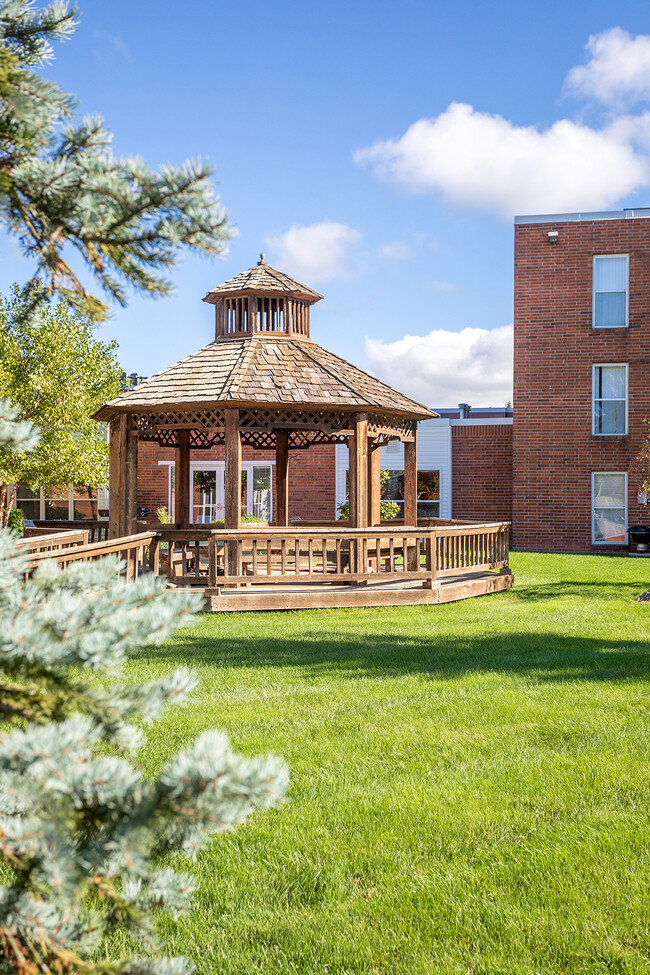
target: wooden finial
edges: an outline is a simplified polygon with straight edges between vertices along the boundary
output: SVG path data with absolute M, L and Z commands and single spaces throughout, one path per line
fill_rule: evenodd
M 257 264 L 261 264 L 265 263 L 265 253 L 261 252 L 263 253 L 260 253 L 260 260 Z

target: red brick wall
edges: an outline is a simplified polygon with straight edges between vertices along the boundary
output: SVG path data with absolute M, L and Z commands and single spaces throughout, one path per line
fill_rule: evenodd
M 644 435 L 643 419 L 650 416 L 649 374 L 650 359 L 650 219 L 617 219 L 515 226 L 514 391 L 513 461 L 514 465 L 513 528 L 515 545 L 522 549 L 577 552 L 616 552 L 612 545 L 591 545 L 591 473 L 595 471 L 629 472 L 628 523 L 650 522 L 650 515 L 637 505 L 635 476 L 630 472 Z M 629 254 L 629 328 L 592 328 L 592 257 L 603 254 Z M 629 363 L 629 435 L 598 437 L 592 435 L 592 365 L 596 363 Z M 559 229 L 558 244 L 548 244 L 548 231 Z
M 512 425 L 482 425 L 452 426 L 452 517 L 464 519 L 511 521 L 512 515 Z
M 334 444 L 314 446 L 308 450 L 291 451 L 289 455 L 289 516 L 295 515 L 304 520 L 330 520 L 335 518 L 335 463 Z M 175 451 L 149 442 L 140 442 L 138 449 L 138 507 L 149 508 L 148 517 L 141 519 L 150 523 L 158 523 L 156 512 L 159 507 L 168 507 L 168 466 L 159 461 L 174 461 Z M 224 447 L 216 447 L 211 450 L 191 451 L 191 461 L 224 461 Z M 242 461 L 275 461 L 275 451 L 259 451 L 244 445 L 242 452 Z M 276 501 L 274 471 L 272 477 L 272 500 L 274 513 Z

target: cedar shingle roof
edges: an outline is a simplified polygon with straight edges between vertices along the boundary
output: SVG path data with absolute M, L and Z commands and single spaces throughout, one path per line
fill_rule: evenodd
M 380 410 L 421 419 L 438 415 L 426 407 L 412 400 L 336 355 L 309 340 L 282 337 L 275 340 L 267 334 L 212 343 L 182 361 L 123 393 L 102 408 L 95 417 L 105 421 L 120 412 L 178 404 L 197 405 L 220 402 L 225 404 L 250 403 L 273 406 L 332 407 L 347 410 Z
M 262 259 L 257 265 L 241 273 L 235 277 L 210 290 L 203 300 L 214 304 L 217 299 L 225 297 L 231 294 L 236 295 L 252 292 L 262 295 L 280 295 L 297 297 L 308 300 L 310 304 L 322 299 L 322 295 L 293 279 L 283 272 L 273 268 Z

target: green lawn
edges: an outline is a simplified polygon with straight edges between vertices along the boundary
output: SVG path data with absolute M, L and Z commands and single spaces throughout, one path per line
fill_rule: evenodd
M 149 679 L 182 662 L 197 669 L 202 683 L 194 707 L 173 713 L 150 733 L 144 766 L 150 771 L 202 730 L 215 726 L 227 729 L 235 746 L 246 753 L 268 750 L 283 754 L 291 767 L 292 783 L 287 804 L 216 840 L 194 866 L 201 886 L 191 915 L 162 924 L 171 951 L 192 955 L 199 973 L 409 973 L 649 973 L 650 965 L 650 606 L 633 599 L 650 584 L 650 560 L 514 554 L 515 588 L 508 592 L 443 606 L 207 616 L 178 638 L 128 665 L 130 679 Z

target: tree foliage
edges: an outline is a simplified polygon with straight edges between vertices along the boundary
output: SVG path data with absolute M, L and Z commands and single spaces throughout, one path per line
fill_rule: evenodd
M 400 506 L 396 501 L 382 497 L 380 501 L 380 516 L 382 520 L 389 520 L 398 518 L 400 514 Z M 343 502 L 338 504 L 337 508 L 339 520 L 345 520 L 349 519 L 349 498 Z M 384 490 L 391 478 L 391 473 L 388 469 L 380 471 L 380 491 Z
M 632 467 L 632 472 L 637 478 L 639 500 L 646 506 L 650 501 L 650 420 L 644 420 L 647 431 L 646 437 L 637 456 L 636 457 Z
M 139 975 L 181 975 L 192 970 L 186 959 L 156 956 L 155 918 L 160 909 L 175 913 L 185 908 L 193 888 L 191 872 L 175 870 L 179 854 L 191 858 L 219 832 L 243 822 L 254 809 L 270 807 L 280 799 L 288 785 L 285 764 L 271 755 L 248 759 L 233 753 L 224 734 L 208 731 L 166 763 L 155 780 L 143 780 L 134 757 L 144 741 L 143 727 L 169 707 L 188 702 L 196 679 L 185 669 L 140 686 L 109 683 L 98 675 L 117 676 L 128 651 L 163 638 L 200 605 L 199 594 L 163 590 L 158 579 L 148 575 L 136 583 L 119 577 L 117 560 L 73 564 L 64 572 L 47 562 L 25 583 L 26 556 L 21 556 L 10 533 L 0 531 L 0 715 L 6 731 L 0 736 L 0 857 L 6 866 L 0 884 L 0 971 L 36 975 L 71 973 Z M 93 961 L 102 938 L 118 929 L 143 947 L 144 958 Z M 0 404 L 0 440 L 30 446 L 31 430 Z
M 7 301 L 0 299 L 0 396 L 21 404 L 20 417 L 33 420 L 42 432 L 38 446 L 29 453 L 3 451 L 0 458 L 0 524 L 4 522 L 13 502 L 11 485 L 19 481 L 31 487 L 72 483 L 95 487 L 105 484 L 108 476 L 108 449 L 102 429 L 91 417 L 94 412 L 123 389 L 122 371 L 115 354 L 116 342 L 103 342 L 97 338 L 92 323 L 74 315 L 64 302 L 54 306 L 41 305 L 28 315 L 22 314 L 25 300 L 16 293 Z
M 193 161 L 152 171 L 140 158 L 118 158 L 110 151 L 111 136 L 98 116 L 74 122 L 74 98 L 38 72 L 53 59 L 53 42 L 67 40 L 77 27 L 77 9 L 60 0 L 38 9 L 32 0 L 0 0 L 0 218 L 26 255 L 35 259 L 37 271 L 30 283 L 44 286 L 27 291 L 32 296 L 59 294 L 84 316 L 99 321 L 107 316 L 107 304 L 89 291 L 74 268 L 72 256 L 76 250 L 87 272 L 110 298 L 124 305 L 128 285 L 153 296 L 168 294 L 172 287 L 167 273 L 174 264 L 182 246 L 208 254 L 222 253 L 232 230 L 209 181 L 210 166 Z

